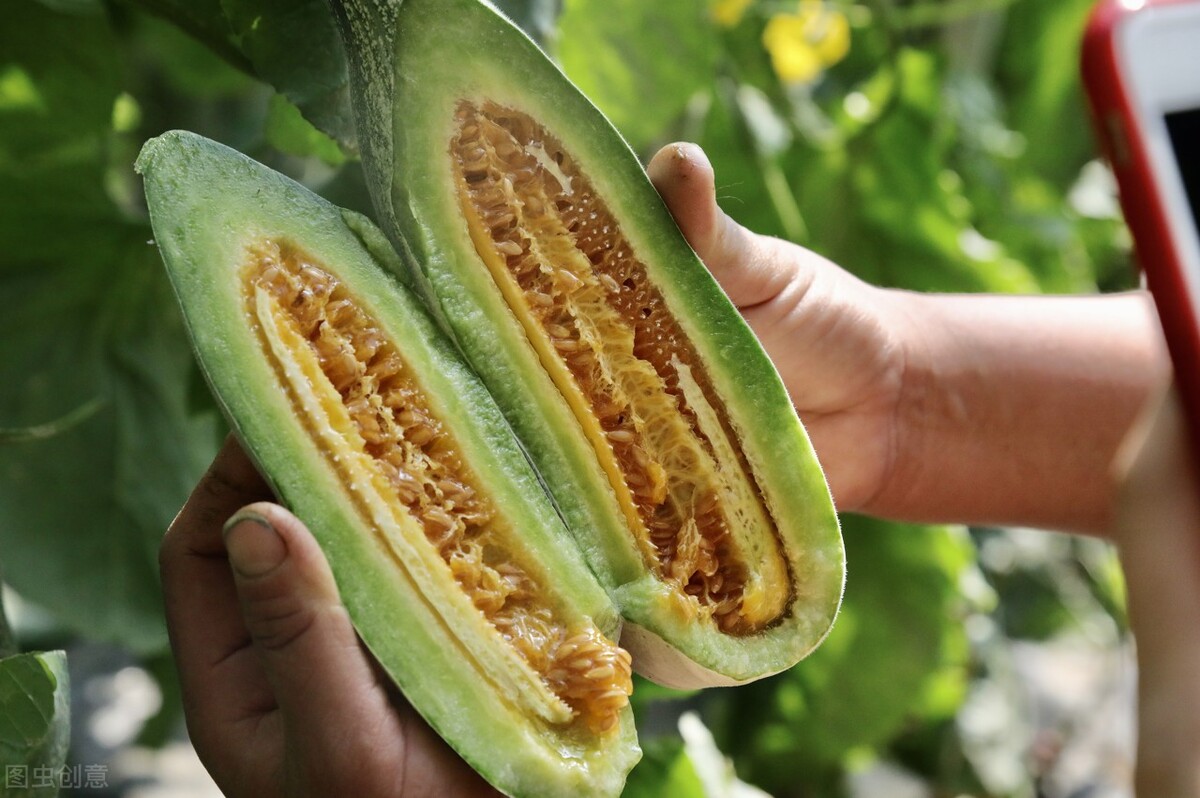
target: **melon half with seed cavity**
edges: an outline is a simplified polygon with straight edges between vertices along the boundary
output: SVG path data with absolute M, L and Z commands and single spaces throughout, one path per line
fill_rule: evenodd
M 382 234 L 363 217 L 336 208 L 290 180 L 220 145 L 190 133 L 173 132 L 147 142 L 138 161 L 155 235 L 202 369 L 235 432 L 281 499 L 310 527 L 332 567 L 342 599 L 362 640 L 419 713 L 473 767 L 499 789 L 513 796 L 614 796 L 640 755 L 628 699 L 632 688 L 629 655 L 617 645 L 622 620 L 577 550 L 494 402 L 410 293 L 378 262 L 396 258 Z
M 823 474 L 778 374 L 748 327 L 687 244 L 628 146 L 603 116 L 523 33 L 490 6 L 476 0 L 333 0 L 351 63 L 351 89 L 364 167 L 381 224 L 429 305 L 503 409 L 587 559 L 626 620 L 621 643 L 632 652 L 635 670 L 664 685 L 688 688 L 741 683 L 785 670 L 810 652 L 829 631 L 840 603 L 845 567 L 839 527 Z

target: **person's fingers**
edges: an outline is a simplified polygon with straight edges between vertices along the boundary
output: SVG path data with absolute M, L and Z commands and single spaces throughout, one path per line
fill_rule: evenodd
M 218 554 L 224 560 L 224 545 L 220 534 L 224 523 L 238 508 L 257 501 L 271 500 L 272 492 L 232 433 L 226 439 L 210 467 L 195 488 L 168 531 L 168 541 L 182 545 L 185 549 L 203 554 Z
M 283 508 L 262 502 L 271 492 L 232 436 L 165 535 L 159 556 L 169 629 L 180 675 L 189 730 L 198 752 L 218 783 L 229 795 L 338 794 L 349 784 L 352 794 L 475 794 L 493 794 L 397 695 L 389 696 L 342 610 L 325 557 L 302 524 Z
M 344 713 L 361 721 L 352 705 L 360 693 L 346 686 L 377 685 L 376 677 L 359 643 L 347 614 L 340 601 L 334 579 L 323 553 L 305 526 L 296 517 L 276 504 L 256 503 L 239 510 L 225 526 L 225 542 L 244 625 L 267 675 L 286 723 L 302 727 L 319 720 L 327 723 Z
M 242 619 L 221 533 L 223 523 L 238 507 L 270 496 L 269 489 L 231 435 L 168 530 L 160 547 L 159 559 L 168 629 L 181 681 L 187 714 L 194 735 L 203 736 L 206 729 L 222 727 L 230 720 L 249 717 L 273 709 L 274 703 L 260 667 L 249 653 L 249 638 Z
M 781 257 L 778 249 L 784 242 L 759 237 L 735 222 L 720 209 L 716 200 L 714 171 L 706 155 L 698 145 L 687 143 L 674 143 L 661 148 L 647 166 L 647 172 L 688 242 L 739 308 L 756 306 L 774 299 L 795 276 L 795 262 Z
M 279 707 L 279 719 L 286 744 L 284 783 L 288 795 L 357 794 L 405 794 L 404 784 L 426 751 L 413 749 L 407 722 L 412 710 L 401 702 L 393 709 L 387 690 L 358 640 L 349 617 L 340 600 L 332 572 L 318 544 L 301 521 L 277 504 L 259 503 L 242 508 L 225 525 L 225 542 L 244 623 Z
M 727 216 L 716 204 L 714 169 L 698 145 L 677 142 L 660 149 L 648 166 L 648 174 L 690 244 L 737 307 L 778 370 L 822 460 L 829 483 L 839 506 L 860 507 L 878 493 L 888 467 L 891 426 L 904 367 L 902 333 L 908 321 L 878 291 L 814 252 L 796 244 L 750 232 Z
M 1200 716 L 1193 709 L 1200 704 L 1200 682 L 1195 677 L 1200 668 L 1200 575 L 1200 470 L 1188 445 L 1186 422 L 1178 396 L 1172 392 L 1150 409 L 1129 436 L 1116 467 L 1122 481 L 1113 536 L 1119 547 L 1127 584 L 1130 619 L 1137 642 L 1139 670 L 1139 744 L 1137 772 L 1138 795 L 1194 795 L 1200 783 Z
M 299 519 L 276 504 L 260 503 L 243 508 L 226 525 L 225 540 L 245 625 L 276 697 L 288 745 L 287 794 L 375 794 L 432 795 L 493 794 L 483 782 L 436 736 L 388 684 L 360 644 L 338 594 L 334 577 L 319 545 Z
M 724 247 L 723 237 L 727 234 L 729 220 L 716 204 L 714 171 L 703 150 L 696 144 L 677 142 L 661 148 L 647 165 L 647 172 L 688 241 L 699 254 L 712 257 L 716 262 Z
M 1114 464 L 1115 479 L 1121 488 L 1122 500 L 1133 507 L 1158 502 L 1162 495 L 1171 493 L 1189 480 L 1195 467 L 1192 463 L 1193 456 L 1189 451 L 1185 416 L 1179 397 L 1173 390 L 1165 390 L 1150 401 L 1127 435 Z

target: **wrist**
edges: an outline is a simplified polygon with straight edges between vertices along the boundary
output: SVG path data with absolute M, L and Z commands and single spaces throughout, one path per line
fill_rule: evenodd
M 913 517 L 908 508 L 921 503 L 920 485 L 924 482 L 920 467 L 927 459 L 921 454 L 926 442 L 925 430 L 936 399 L 934 361 L 929 344 L 931 329 L 939 326 L 930 314 L 937 309 L 927 307 L 926 295 L 901 289 L 873 288 L 876 300 L 874 305 L 888 334 L 886 357 L 890 360 L 893 388 L 890 402 L 879 482 L 861 506 L 853 509 L 872 515 L 901 519 Z
M 874 514 L 915 521 L 1026 525 L 1098 533 L 1108 522 L 1114 498 L 1107 472 L 1115 450 L 1142 403 L 1165 374 L 1165 361 L 1152 312 L 1144 295 L 1133 294 L 1111 297 L 1022 297 L 930 295 L 889 290 L 884 303 L 897 338 L 902 377 L 891 424 L 889 463 L 883 485 L 863 509 Z

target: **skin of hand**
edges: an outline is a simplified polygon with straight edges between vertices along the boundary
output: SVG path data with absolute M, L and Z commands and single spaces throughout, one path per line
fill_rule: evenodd
M 900 330 L 908 323 L 883 292 L 809 250 L 781 240 L 752 233 L 721 212 L 716 202 L 714 172 L 702 150 L 692 144 L 672 144 L 660 150 L 648 165 L 648 173 L 684 235 L 758 337 L 775 364 L 818 452 L 839 507 L 854 509 L 868 508 L 888 479 L 896 458 L 895 422 L 906 369 Z
M 839 508 L 900 520 L 1022 525 L 1098 533 L 1109 527 L 1113 497 L 1107 469 L 1126 431 L 1149 395 L 1166 381 L 1169 369 L 1151 304 L 1143 293 L 1084 298 L 927 295 L 870 286 L 817 254 L 791 243 L 751 233 L 717 208 L 713 167 L 696 144 L 671 144 L 659 151 L 647 171 L 684 235 L 750 325 L 775 364 L 810 435 Z
M 1126 578 L 1130 622 L 1137 640 L 1138 670 L 1138 747 L 1135 779 L 1136 795 L 1160 798 L 1190 798 L 1200 794 L 1200 691 L 1200 541 L 1200 470 L 1188 445 L 1184 416 L 1177 396 L 1172 393 L 1150 406 L 1150 410 L 1130 435 L 1114 467 L 1120 491 L 1111 535 L 1119 549 Z
M 360 643 L 339 600 L 333 576 L 316 541 L 297 518 L 269 501 L 271 492 L 231 436 L 169 529 L 159 551 L 168 627 L 181 681 L 188 730 L 197 753 L 222 791 L 233 798 L 270 798 L 274 796 L 499 796 L 446 746 L 394 689 Z

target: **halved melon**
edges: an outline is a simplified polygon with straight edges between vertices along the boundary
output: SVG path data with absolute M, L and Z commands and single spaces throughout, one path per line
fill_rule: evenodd
M 683 239 L 632 152 L 604 117 L 521 32 L 488 5 L 472 0 L 411 0 L 389 3 L 335 1 L 352 63 L 352 91 L 367 175 L 381 222 L 432 307 L 509 418 L 591 565 L 628 621 L 623 639 L 638 671 L 664 684 L 683 687 L 739 683 L 783 670 L 798 661 L 825 636 L 838 609 L 844 577 L 844 556 L 835 512 L 819 465 L 778 375 L 754 336 Z
M 616 795 L 639 754 L 628 699 L 631 689 L 630 656 L 616 645 L 621 620 L 576 549 L 493 401 L 409 293 L 375 261 L 394 258 L 382 236 L 367 220 L 336 208 L 284 177 L 219 144 L 176 131 L 147 143 L 139 159 L 154 230 L 203 370 L 236 432 L 282 499 L 307 523 L 329 559 L 347 609 L 365 643 L 417 710 L 482 775 L 508 794 L 534 796 Z

